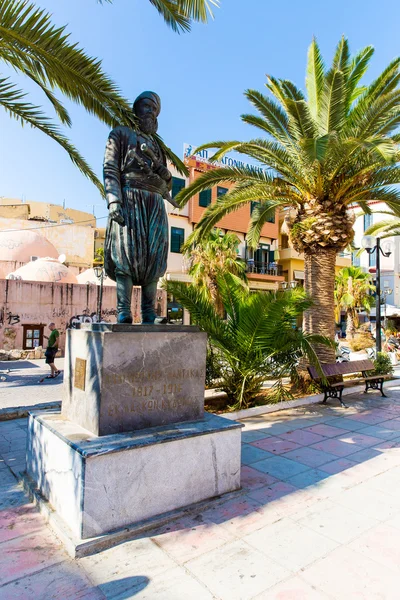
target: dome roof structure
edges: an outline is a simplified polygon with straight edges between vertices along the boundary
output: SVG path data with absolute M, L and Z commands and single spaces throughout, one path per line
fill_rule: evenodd
M 78 284 L 95 284 L 100 285 L 100 281 L 96 276 L 93 268 L 81 272 L 77 277 Z M 105 276 L 103 279 L 103 285 L 107 286 L 116 287 L 116 282 Z
M 53 258 L 48 257 L 30 261 L 25 265 L 17 269 L 5 277 L 8 279 L 20 279 L 24 281 L 49 282 L 54 283 L 78 283 L 77 278 L 73 272 L 61 262 Z
M 16 231 L 0 231 L 0 261 L 13 261 L 27 263 L 34 257 L 44 258 L 42 257 L 58 258 L 59 253 L 53 244 L 37 231 L 27 229 Z

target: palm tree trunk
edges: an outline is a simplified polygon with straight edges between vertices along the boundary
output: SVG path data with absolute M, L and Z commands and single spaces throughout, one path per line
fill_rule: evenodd
M 354 318 L 353 311 L 354 310 L 350 309 L 346 311 L 346 340 L 350 340 L 354 337 L 356 330 L 355 320 Z
M 313 301 L 313 305 L 304 315 L 303 327 L 306 333 L 320 334 L 329 337 L 333 340 L 335 335 L 334 298 L 335 272 L 336 252 L 334 248 L 323 249 L 319 252 L 310 254 L 305 251 L 305 290 L 311 297 Z M 317 346 L 315 349 L 320 361 L 330 363 L 335 362 L 335 349 L 324 346 Z

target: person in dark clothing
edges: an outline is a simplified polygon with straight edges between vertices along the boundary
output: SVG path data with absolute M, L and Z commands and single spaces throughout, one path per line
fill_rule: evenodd
M 58 350 L 58 346 L 59 332 L 55 327 L 55 323 L 50 323 L 48 326 L 50 330 L 50 336 L 43 336 L 48 339 L 48 343 L 47 348 L 45 352 L 45 362 L 50 366 L 51 372 L 48 378 L 54 378 L 58 376 L 61 372 L 56 367 L 54 363 L 55 357 Z

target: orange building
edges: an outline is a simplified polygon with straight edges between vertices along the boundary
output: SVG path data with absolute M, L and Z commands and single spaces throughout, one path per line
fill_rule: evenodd
M 231 213 L 222 219 L 217 225 L 223 232 L 235 232 L 240 241 L 239 252 L 240 257 L 247 262 L 247 274 L 250 287 L 255 290 L 277 289 L 280 282 L 284 281 L 281 271 L 281 267 L 276 262 L 279 232 L 279 223 L 278 212 L 272 220 L 263 226 L 258 249 L 254 252 L 247 247 L 246 236 L 253 206 L 247 205 Z M 187 273 L 187 266 L 182 256 L 178 258 L 180 247 L 197 224 L 208 206 L 216 202 L 218 197 L 226 193 L 232 188 L 232 183 L 219 184 L 210 190 L 203 191 L 192 198 L 184 209 L 178 211 L 170 205 L 168 207 L 170 227 L 170 252 L 167 275 L 169 279 L 189 280 Z M 173 186 L 172 195 L 175 196 L 179 190 L 193 182 L 206 171 L 213 169 L 214 165 L 207 161 L 207 156 L 205 152 L 202 156 L 185 155 L 185 163 L 189 170 L 189 177 L 185 179 L 174 171 L 172 166 L 173 178 Z

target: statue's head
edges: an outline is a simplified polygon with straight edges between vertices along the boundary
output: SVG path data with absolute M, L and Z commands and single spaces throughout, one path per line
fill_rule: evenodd
M 133 107 L 133 113 L 137 116 L 139 123 L 139 128 L 143 133 L 152 134 L 157 132 L 158 126 L 157 118 L 161 109 L 161 103 L 160 98 L 156 93 L 149 91 L 145 91 L 138 96 L 134 102 Z

